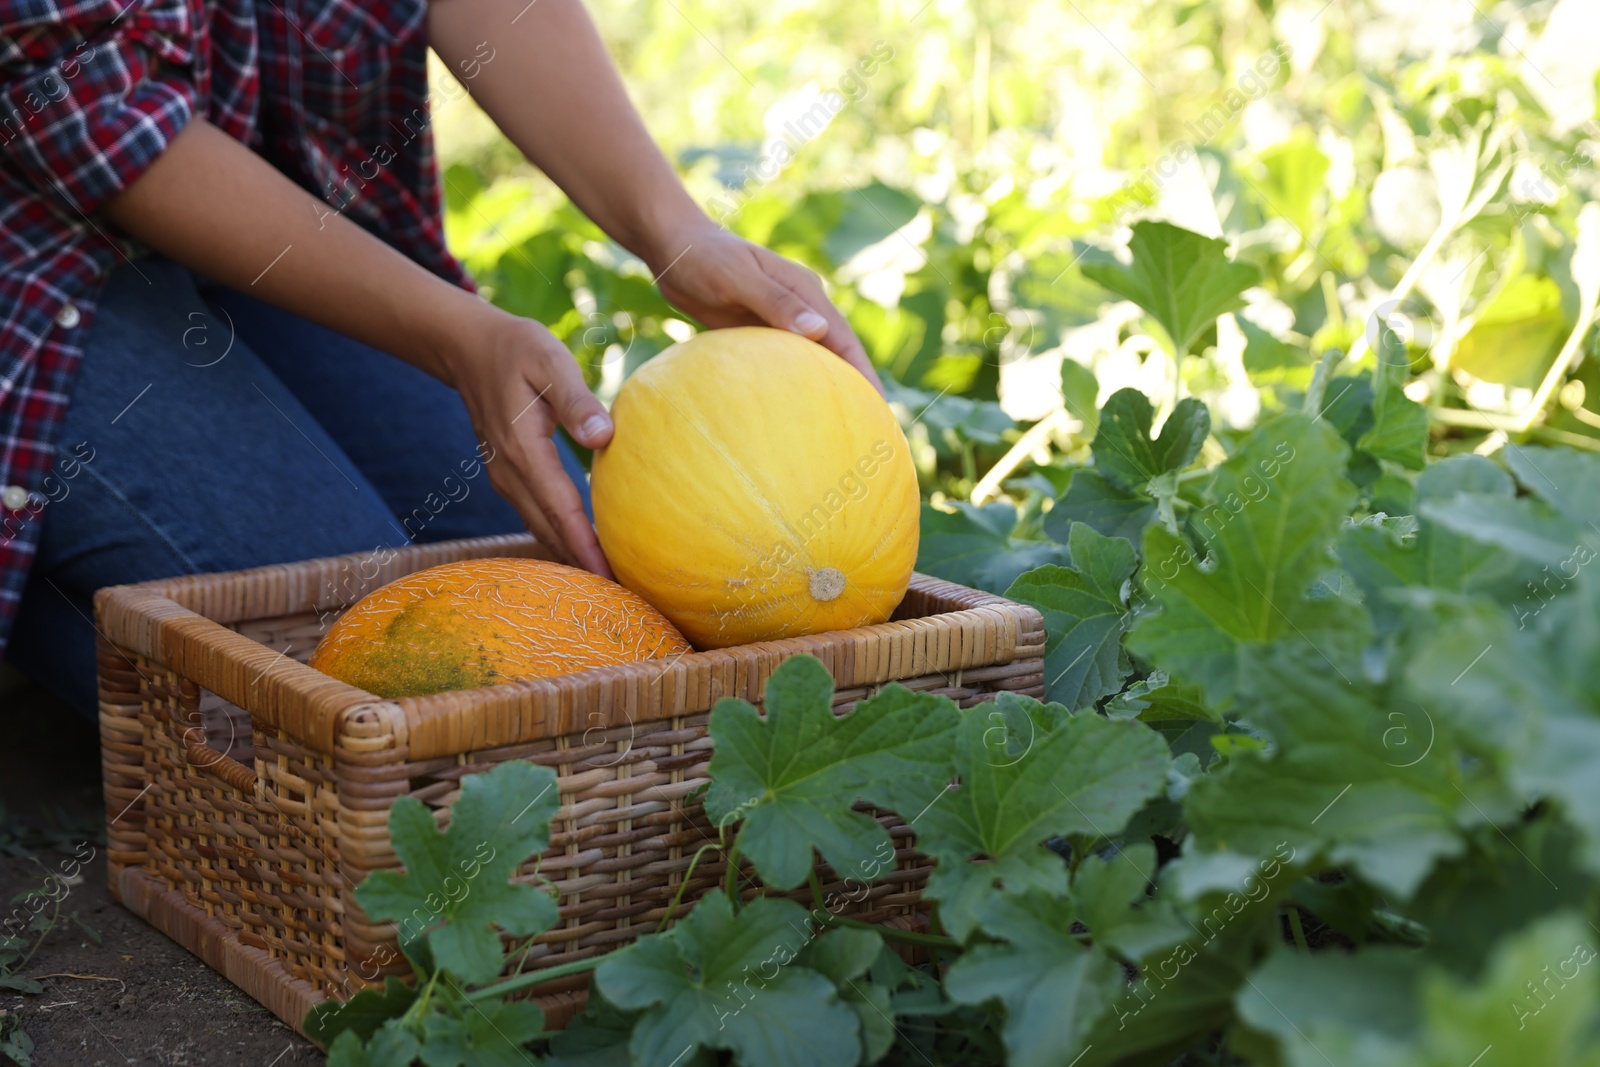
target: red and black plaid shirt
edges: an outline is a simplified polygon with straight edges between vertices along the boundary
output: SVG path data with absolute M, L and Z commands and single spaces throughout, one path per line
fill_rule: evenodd
M 4 646 L 37 545 L 43 512 L 61 488 L 52 472 L 74 374 L 108 273 L 139 251 L 100 216 L 106 202 L 142 175 L 191 117 L 198 114 L 250 147 L 330 206 L 437 273 L 462 285 L 471 284 L 444 246 L 432 149 L 426 67 L 425 0 L 0 0 L 0 651 Z

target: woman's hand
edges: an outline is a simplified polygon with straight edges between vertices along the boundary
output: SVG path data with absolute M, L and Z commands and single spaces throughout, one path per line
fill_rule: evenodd
M 491 486 L 514 506 L 533 533 L 561 561 L 612 577 L 579 495 L 561 463 L 552 438 L 558 424 L 587 449 L 609 444 L 614 428 L 608 413 L 589 390 L 571 353 L 542 325 L 476 301 L 470 324 L 452 335 L 464 339 L 445 356 L 445 379 L 460 392 L 480 437 L 494 450 L 487 466 Z M 882 385 L 860 344 L 811 271 L 733 235 L 705 219 L 703 225 L 660 245 L 673 256 L 654 269 L 664 296 L 709 327 L 761 324 L 787 329 L 821 342 L 862 373 L 881 393 Z
M 583 446 L 594 449 L 609 443 L 614 425 L 606 411 L 588 388 L 572 354 L 542 325 L 480 303 L 481 311 L 460 335 L 465 341 L 446 358 L 449 380 L 462 396 L 476 430 L 493 450 L 486 465 L 491 486 L 514 506 L 528 527 L 558 560 L 613 579 L 577 490 L 562 465 L 552 438 L 558 424 Z
M 883 387 L 859 342 L 812 272 L 718 227 L 695 203 L 643 125 L 581 0 L 436 0 L 428 5 L 429 44 L 452 69 L 463 73 L 466 87 L 499 128 L 607 234 L 647 263 L 667 299 L 710 328 L 758 324 L 789 330 L 821 342 L 857 369 L 881 392 Z M 477 48 L 492 34 L 495 62 L 482 62 Z
M 657 243 L 650 255 L 650 266 L 666 299 L 710 328 L 750 325 L 765 325 L 798 333 L 825 345 L 858 370 L 881 394 L 884 387 L 852 329 L 824 292 L 819 278 L 806 268 L 728 232 L 706 218 L 697 227 Z

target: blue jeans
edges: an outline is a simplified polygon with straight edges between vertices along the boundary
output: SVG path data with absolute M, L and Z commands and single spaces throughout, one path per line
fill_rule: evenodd
M 192 573 L 215 572 L 428 541 L 525 531 L 517 512 L 490 488 L 474 428 L 458 394 L 426 373 L 369 347 L 196 276 L 171 260 L 155 256 L 114 272 L 97 312 L 56 447 L 58 491 L 42 516 L 41 542 L 7 649 L 7 659 L 86 717 L 97 716 L 92 595 L 100 587 Z M 563 460 L 588 504 L 587 476 L 571 451 L 558 439 Z

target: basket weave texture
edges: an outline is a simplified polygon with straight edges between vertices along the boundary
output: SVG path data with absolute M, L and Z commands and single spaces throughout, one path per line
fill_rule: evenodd
M 1045 633 L 1037 610 L 919 574 L 893 620 L 884 624 L 433 696 L 385 700 L 320 673 L 303 664 L 331 620 L 366 593 L 407 573 L 458 559 L 545 555 L 534 539 L 520 535 L 459 541 L 103 589 L 96 595 L 100 715 L 111 890 L 123 904 L 178 941 L 298 1030 L 308 1008 L 407 972 L 392 925 L 368 920 L 352 892 L 369 871 L 399 867 L 387 830 L 389 808 L 399 795 L 415 796 L 446 820 L 462 776 L 517 758 L 554 768 L 561 799 L 548 852 L 519 871 L 518 880 L 555 883 L 562 921 L 537 941 L 521 966 L 528 971 L 601 954 L 657 928 L 683 887 L 675 918 L 724 877 L 720 852 L 709 851 L 689 870 L 697 849 L 717 836 L 695 796 L 707 781 L 709 709 L 722 697 L 741 697 L 760 706 L 766 680 L 784 659 L 803 652 L 817 657 L 835 678 L 837 714 L 891 681 L 973 705 L 1003 691 L 1040 694 Z M 916 929 L 923 921 L 918 892 L 931 867 L 897 815 L 881 812 L 896 847 L 896 867 L 866 886 L 823 870 L 824 891 L 858 919 Z M 550 1025 L 561 1025 L 582 1005 L 585 975 L 536 987 Z

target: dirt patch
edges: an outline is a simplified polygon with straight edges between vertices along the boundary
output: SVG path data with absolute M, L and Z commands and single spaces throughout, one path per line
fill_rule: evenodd
M 169 939 L 117 904 L 106 887 L 97 730 L 12 673 L 0 677 L 0 902 L 43 885 L 52 873 L 74 871 L 72 860 L 94 854 L 74 878 L 49 883 L 63 916 L 25 970 L 40 981 L 43 992 L 32 996 L 0 989 L 0 1010 L 18 1015 L 35 1045 L 32 1061 L 40 1067 L 247 1065 L 254 1067 L 307 1067 L 325 1062 L 321 1054 L 248 996 Z M 67 917 L 71 912 L 99 937 L 99 943 Z M 11 915 L 18 905 L 8 903 L 2 915 Z

